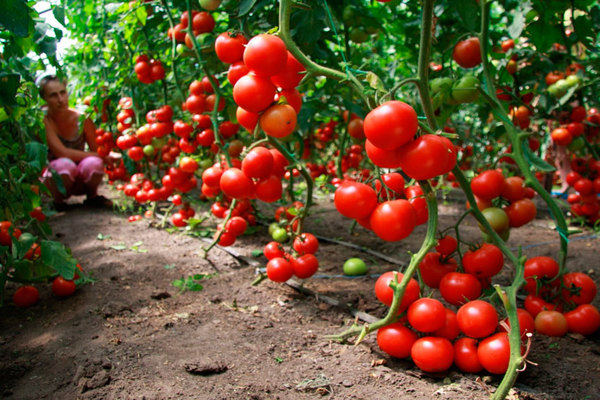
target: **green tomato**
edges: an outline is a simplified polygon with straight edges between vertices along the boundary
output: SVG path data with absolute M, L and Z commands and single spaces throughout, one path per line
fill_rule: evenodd
M 276 228 L 271 235 L 273 240 L 279 242 L 279 243 L 283 243 L 287 241 L 289 237 L 287 231 L 283 228 Z
M 276 222 L 274 222 L 270 224 L 268 228 L 268 231 L 270 235 L 273 235 L 273 233 L 275 230 L 280 228 L 279 224 Z
M 570 87 L 570 86 L 565 79 L 559 79 L 554 85 L 556 86 L 557 96 L 559 96 L 559 97 L 566 93 L 566 92 Z
M 510 234 L 510 229 L 507 229 L 507 230 L 499 234 L 500 238 L 505 242 L 508 241 Z M 489 243 L 493 243 L 492 236 L 484 232 L 482 232 L 482 237 L 485 242 Z
M 568 146 L 568 149 L 572 151 L 577 151 L 582 149 L 585 145 L 585 140 L 580 136 L 577 137 L 576 136 Z
M 156 138 L 156 137 L 152 139 L 152 143 L 150 144 L 156 148 L 162 148 L 168 142 L 168 138 L 165 136 L 166 137 Z
M 199 161 L 199 168 L 203 170 L 208 168 L 212 166 L 214 163 L 212 159 L 207 158 Z
M 432 94 L 442 93 L 443 94 L 448 94 L 452 87 L 454 81 L 448 77 L 437 78 L 433 79 L 429 82 Z
M 154 146 L 153 146 L 150 144 L 149 144 L 145 146 L 144 145 L 143 152 L 145 155 L 150 157 L 151 156 L 154 154 Z
M 509 220 L 508 216 L 504 210 L 500 208 L 496 207 L 490 207 L 481 211 L 483 215 L 486 219 L 492 228 L 496 233 L 501 234 L 509 229 Z M 479 223 L 480 230 L 485 233 L 486 231 L 484 227 Z
M 223 0 L 199 0 L 199 3 L 200 7 L 208 11 L 213 11 L 217 9 L 220 5 L 222 1 Z
M 577 75 L 573 74 L 574 75 L 570 75 L 565 78 L 565 81 L 569 88 L 570 87 L 577 86 L 581 82 L 581 78 Z
M 555 97 L 558 97 L 558 89 L 556 85 L 557 84 L 551 84 L 547 89 L 549 94 Z
M 451 95 L 449 102 L 457 102 L 454 104 L 471 103 L 477 100 L 479 96 L 478 88 L 480 84 L 479 80 L 475 77 L 471 75 L 465 75 L 456 82 L 452 88 Z
M 362 27 L 353 27 L 349 34 L 350 41 L 351 40 L 356 43 L 363 43 L 368 40 L 369 35 L 368 34 Z
M 365 275 L 368 271 L 368 267 L 362 259 L 358 258 L 351 258 L 346 260 L 343 266 L 343 273 L 349 276 Z

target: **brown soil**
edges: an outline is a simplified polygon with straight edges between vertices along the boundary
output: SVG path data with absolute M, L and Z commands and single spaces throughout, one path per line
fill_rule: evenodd
M 266 281 L 251 287 L 257 269 L 216 247 L 206 260 L 201 257 L 204 241 L 150 227 L 148 219 L 130 224 L 124 215 L 78 207 L 50 218 L 54 236 L 69 247 L 96 282 L 78 289 L 74 296 L 61 300 L 52 295 L 49 284 L 39 285 L 42 301 L 30 309 L 16 309 L 9 300 L 0 312 L 0 396 L 9 399 L 293 399 L 321 398 L 338 399 L 487 399 L 501 377 L 463 374 L 454 368 L 442 375 L 423 374 L 409 361 L 391 359 L 379 350 L 373 333 L 356 347 L 325 340 L 324 335 L 339 333 L 355 321 L 346 307 L 332 306 L 283 284 Z M 510 398 L 529 399 L 600 399 L 600 333 L 587 338 L 573 334 L 562 338 L 535 337 L 530 358 L 535 363 L 522 372 Z M 385 312 L 373 295 L 375 275 L 394 268 L 393 264 L 355 249 L 322 241 L 318 255 L 321 265 L 318 276 L 307 281 L 304 286 L 318 294 L 339 300 L 343 304 L 381 318 Z M 416 251 L 425 229 L 421 226 L 407 241 L 386 244 L 358 226 L 355 236 L 349 233 L 349 222 L 329 207 L 320 205 L 305 230 L 324 236 L 358 244 L 407 262 L 407 251 Z M 523 246 L 525 255 L 556 255 L 558 247 L 556 232 L 549 228 L 549 219 L 539 219 L 529 226 L 513 230 L 509 244 Z M 573 271 L 586 271 L 598 280 L 597 239 L 587 231 L 571 241 L 568 267 Z M 264 263 L 264 257 L 252 257 L 252 250 L 260 249 L 269 239 L 264 227 L 257 234 L 240 238 L 232 248 L 239 254 Z M 370 276 L 351 279 L 341 276 L 341 265 L 346 258 L 359 255 L 371 266 Z M 178 293 L 171 281 L 195 274 L 213 274 L 218 269 L 218 274 L 202 281 L 203 291 Z M 445 228 L 455 221 L 459 210 L 451 206 L 442 206 L 439 226 Z M 479 235 L 475 222 L 467 220 L 464 227 L 465 238 L 475 240 Z M 17 286 L 9 285 L 6 296 L 8 300 Z M 508 269 L 498 280 L 505 283 L 510 275 Z M 122 251 L 110 247 L 124 244 Z

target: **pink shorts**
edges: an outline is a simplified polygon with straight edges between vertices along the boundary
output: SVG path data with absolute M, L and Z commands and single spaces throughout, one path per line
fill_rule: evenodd
M 89 182 L 95 174 L 104 174 L 104 162 L 100 157 L 94 156 L 88 156 L 83 159 L 77 164 L 69 158 L 63 157 L 54 160 L 49 163 L 49 168 L 44 169 L 42 176 L 44 180 L 52 176 L 50 169 L 56 170 L 59 175 L 67 175 L 73 182 L 80 180 L 85 183 Z

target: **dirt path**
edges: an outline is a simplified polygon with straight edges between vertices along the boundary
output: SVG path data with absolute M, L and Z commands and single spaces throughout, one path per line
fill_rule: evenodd
M 341 399 L 486 399 L 499 377 L 481 377 L 486 384 L 476 382 L 478 376 L 463 374 L 454 369 L 436 376 L 421 373 L 411 362 L 391 359 L 379 351 L 373 334 L 357 347 L 329 342 L 322 336 L 339 332 L 354 321 L 345 308 L 333 307 L 283 285 L 265 281 L 252 288 L 256 270 L 217 248 L 211 252 L 208 261 L 200 257 L 202 241 L 148 227 L 147 220 L 129 224 L 125 217 L 106 211 L 77 208 L 50 218 L 55 236 L 68 246 L 97 282 L 78 289 L 75 296 L 60 301 L 51 294 L 49 285 L 40 285 L 41 303 L 27 310 L 16 309 L 10 302 L 0 311 L 0 397 L 10 399 L 299 399 L 318 398 Z M 531 366 L 520 376 L 513 398 L 526 399 L 599 399 L 600 388 L 600 333 L 588 338 L 571 335 L 558 339 L 536 336 L 531 360 L 540 365 Z M 362 256 L 370 265 L 374 275 L 393 268 L 391 264 L 340 245 L 323 243 L 317 254 L 321 264 L 320 277 L 307 282 L 305 287 L 375 316 L 384 316 L 385 309 L 377 303 L 373 293 L 374 276 L 352 279 L 340 277 L 342 261 L 351 256 Z M 348 234 L 348 222 L 331 210 L 322 208 L 306 230 L 360 244 L 407 261 L 406 250 L 415 250 L 424 232 L 418 230 L 409 240 L 393 244 L 383 243 L 359 228 L 360 237 Z M 527 255 L 553 254 L 557 248 L 556 238 L 545 220 L 537 220 L 532 226 L 513 231 L 509 244 L 526 246 Z M 589 271 L 597 282 L 600 276 L 597 254 L 598 239 L 589 237 L 571 241 L 570 269 Z M 264 228 L 259 235 L 244 237 L 235 244 L 236 251 L 249 257 L 268 241 Z M 171 281 L 196 274 L 211 275 L 202 281 L 203 291 L 179 293 Z M 442 207 L 441 227 L 448 226 L 455 217 L 454 208 Z M 476 238 L 477 228 L 472 221 L 465 229 L 465 237 Z M 7 295 L 11 296 L 16 286 L 9 286 Z

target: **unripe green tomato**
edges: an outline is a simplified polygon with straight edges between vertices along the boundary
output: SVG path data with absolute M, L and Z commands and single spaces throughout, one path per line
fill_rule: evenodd
M 573 74 L 566 77 L 565 80 L 566 84 L 570 87 L 577 86 L 581 82 L 581 78 L 577 75 Z
M 200 7 L 208 11 L 213 11 L 217 9 L 220 5 L 222 1 L 223 0 L 199 0 L 199 3 Z
M 154 146 L 151 145 L 151 144 L 147 144 L 149 145 L 144 146 L 143 151 L 145 155 L 150 157 L 151 156 L 154 154 Z
M 184 44 L 180 43 L 176 45 L 176 52 L 179 56 L 187 51 L 187 47 Z
M 554 85 L 556 86 L 557 94 L 559 97 L 565 94 L 566 92 L 570 87 L 570 86 L 565 79 L 559 79 Z
M 499 233 L 500 238 L 505 242 L 508 241 L 508 240 L 510 236 L 510 228 L 505 231 L 501 233 Z M 482 231 L 482 237 L 485 242 L 489 243 L 493 243 L 492 236 Z
M 506 231 L 509 227 L 509 220 L 508 216 L 504 210 L 500 208 L 496 207 L 490 207 L 481 211 L 483 215 L 486 219 L 492 228 L 496 233 L 501 234 Z M 479 226 L 482 232 L 486 231 L 484 227 L 480 223 Z
M 451 95 L 449 101 L 450 103 L 455 102 L 455 104 L 470 103 L 474 102 L 478 99 L 479 95 L 478 87 L 480 83 L 478 79 L 474 76 L 470 75 L 466 75 L 456 81 L 452 88 Z
M 433 79 L 429 82 L 432 93 L 432 94 L 436 94 L 441 92 L 444 93 L 449 93 L 452 87 L 454 81 L 451 78 L 447 77 L 440 77 L 442 78 L 437 78 Z
M 157 138 L 156 137 L 152 139 L 152 143 L 150 144 L 156 148 L 162 148 L 168 141 L 168 137 L 164 136 L 165 137 Z
M 213 164 L 213 160 L 212 160 L 208 158 L 200 160 L 198 164 L 199 168 L 203 170 L 208 168 L 212 166 Z
M 287 231 L 283 228 L 278 228 L 273 231 L 272 235 L 272 239 L 280 243 L 283 243 L 287 241 L 289 237 Z
M 558 89 L 556 85 L 557 84 L 551 84 L 547 89 L 549 94 L 553 96 L 558 97 Z
M 343 266 L 343 273 L 349 276 L 365 275 L 368 271 L 368 267 L 362 259 L 358 258 L 351 258 L 346 260 Z
M 580 136 L 577 137 L 576 136 L 568 146 L 568 149 L 572 151 L 577 151 L 582 149 L 585 145 L 585 140 Z
M 280 228 L 279 224 L 276 222 L 274 222 L 270 224 L 268 228 L 268 231 L 270 235 L 273 235 L 273 233 L 275 230 Z
M 363 43 L 368 40 L 369 35 L 368 34 L 362 27 L 354 27 L 350 32 L 349 36 L 350 40 L 351 40 L 356 43 Z

